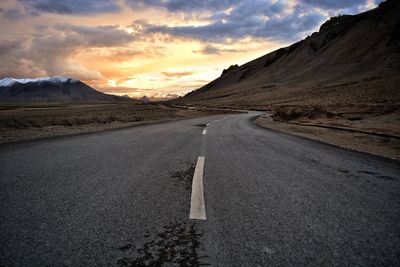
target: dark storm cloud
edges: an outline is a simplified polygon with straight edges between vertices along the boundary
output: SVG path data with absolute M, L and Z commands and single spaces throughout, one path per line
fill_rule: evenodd
M 311 0 L 297 1 L 290 9 L 287 1 L 279 0 L 209 0 L 205 1 L 185 0 L 125 0 L 133 8 L 159 7 L 167 10 L 171 12 L 192 13 L 196 12 L 206 14 L 206 18 L 211 23 L 201 26 L 174 26 L 145 24 L 141 25 L 147 33 L 163 33 L 172 35 L 198 39 L 206 41 L 220 42 L 227 39 L 239 39 L 245 37 L 256 37 L 265 38 L 273 40 L 294 41 L 317 29 L 320 24 L 328 18 L 327 14 L 332 15 L 347 13 L 358 13 L 360 9 L 366 5 L 366 0 L 356 0 L 352 1 L 342 0 L 333 1 L 327 0 Z
M 111 12 L 115 12 L 120 10 L 118 6 L 114 0 L 18 0 L 18 2 L 24 6 L 30 14 L 50 13 L 69 14 L 91 14 Z

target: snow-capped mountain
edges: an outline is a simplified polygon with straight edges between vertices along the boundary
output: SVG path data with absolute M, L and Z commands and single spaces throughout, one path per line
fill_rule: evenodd
M 57 102 L 84 102 L 89 103 L 126 101 L 126 100 L 114 95 L 110 95 L 97 91 L 91 87 L 80 81 L 67 77 L 55 76 L 53 77 L 44 77 L 32 79 L 20 79 L 8 78 L 0 79 L 0 101 L 8 101 L 10 102 L 15 101 L 19 102 L 22 101 L 31 102 L 29 101 L 44 102 L 52 101 Z
M 29 79 L 21 79 L 9 78 L 5 78 L 0 80 L 0 87 L 7 87 L 12 85 L 16 83 L 23 83 L 21 84 L 32 83 L 48 82 L 53 83 L 64 83 L 68 81 L 74 82 L 78 82 L 78 80 L 75 80 L 71 78 L 59 76 L 55 76 L 51 77 L 45 77 Z

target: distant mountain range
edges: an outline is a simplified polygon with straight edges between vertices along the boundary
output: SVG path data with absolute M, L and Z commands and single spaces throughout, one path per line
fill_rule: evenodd
M 23 79 L 5 78 L 0 80 L 0 101 L 17 102 L 29 102 L 33 101 L 38 102 L 48 102 L 52 101 L 57 102 L 97 103 L 105 103 L 125 101 L 131 101 L 127 98 L 105 94 L 94 89 L 81 81 L 66 77 L 54 76 L 56 77 L 46 77 L 34 79 Z
M 178 101 L 189 103 L 219 106 L 224 105 L 231 106 L 254 107 L 272 104 L 336 104 L 341 103 L 345 104 L 400 101 L 400 0 L 389 0 L 382 3 L 375 9 L 356 15 L 345 15 L 332 18 L 323 24 L 318 31 L 303 40 L 265 55 L 241 66 L 234 65 L 223 71 L 220 77 L 200 88 L 188 94 Z

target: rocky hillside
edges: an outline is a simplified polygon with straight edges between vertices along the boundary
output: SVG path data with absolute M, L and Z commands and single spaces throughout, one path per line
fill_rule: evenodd
M 240 66 L 234 65 L 223 71 L 220 77 L 199 89 L 190 93 L 180 101 L 195 104 L 238 106 L 259 106 L 271 104 L 297 103 L 304 104 L 327 104 L 360 102 L 364 103 L 377 102 L 400 102 L 399 76 L 400 72 L 400 0 L 389 0 L 380 4 L 378 8 L 356 15 L 346 15 L 332 18 L 324 23 L 316 33 L 290 46 L 280 49 Z

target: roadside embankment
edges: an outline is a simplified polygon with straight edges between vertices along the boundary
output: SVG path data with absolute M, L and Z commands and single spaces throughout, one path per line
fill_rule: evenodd
M 345 148 L 381 156 L 393 159 L 400 160 L 400 109 L 399 105 L 360 105 L 356 106 L 317 106 L 284 106 L 274 107 L 269 114 L 263 115 L 256 119 L 256 123 L 263 127 L 323 142 Z

